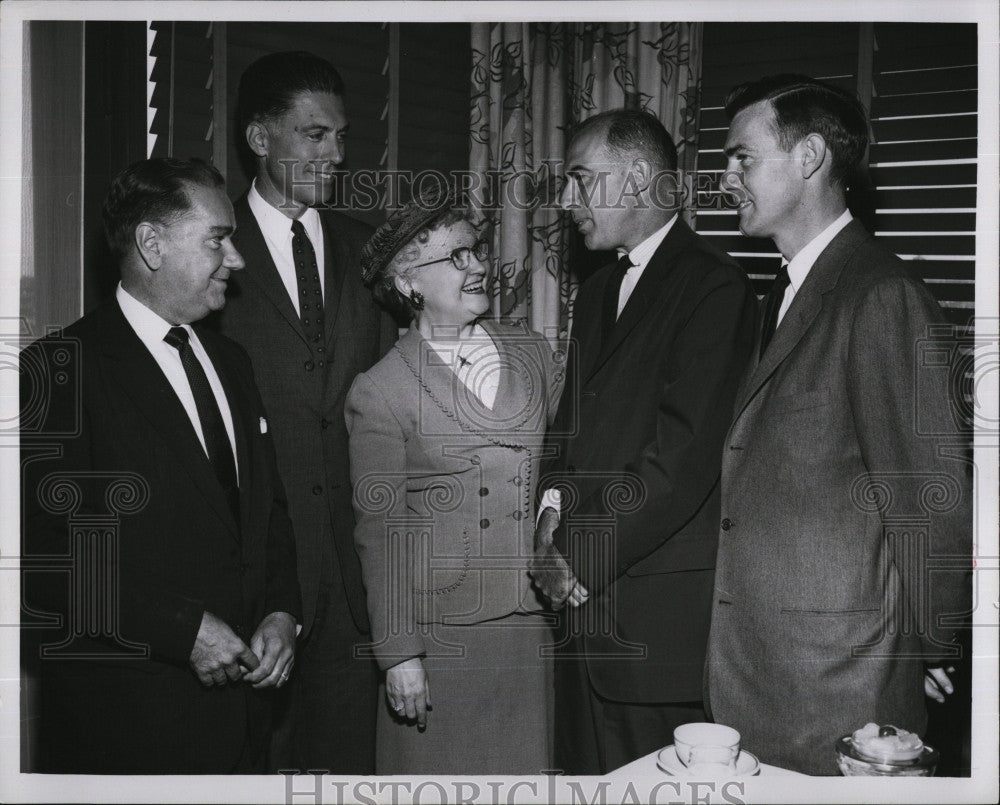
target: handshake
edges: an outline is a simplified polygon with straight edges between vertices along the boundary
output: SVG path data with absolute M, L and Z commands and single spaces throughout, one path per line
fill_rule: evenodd
M 589 599 L 589 592 L 580 584 L 564 558 L 554 545 L 553 534 L 559 523 L 559 513 L 550 506 L 545 506 L 538 519 L 534 537 L 534 554 L 529 563 L 529 572 L 534 584 L 548 601 L 553 610 L 559 610 L 567 603 L 573 607 L 578 607 Z

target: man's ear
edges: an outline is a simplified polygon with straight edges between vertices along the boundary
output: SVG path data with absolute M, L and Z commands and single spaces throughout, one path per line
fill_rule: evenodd
M 637 191 L 641 192 L 648 188 L 653 178 L 653 168 L 650 162 L 644 158 L 636 158 L 632 163 L 631 172 Z
M 268 150 L 268 133 L 265 125 L 257 120 L 249 123 L 246 129 L 246 139 L 249 147 L 255 156 L 263 158 L 267 156 Z
M 135 232 L 135 242 L 138 252 L 149 269 L 156 272 L 162 265 L 164 244 L 162 227 L 154 223 L 144 221 L 137 226 Z
M 810 133 L 799 144 L 801 151 L 801 168 L 803 178 L 809 179 L 824 163 L 832 158 L 824 138 L 819 133 Z

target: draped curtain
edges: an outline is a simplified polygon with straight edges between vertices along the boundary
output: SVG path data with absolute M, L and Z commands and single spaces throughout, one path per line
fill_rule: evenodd
M 470 133 L 470 167 L 493 216 L 494 275 L 491 288 L 494 314 L 506 318 L 527 318 L 531 326 L 554 340 L 567 338 L 577 282 L 567 257 L 573 235 L 555 202 L 556 188 L 562 173 L 567 128 L 595 114 L 618 107 L 644 109 L 658 116 L 678 145 L 679 167 L 685 177 L 691 177 L 696 166 L 702 23 L 617 22 L 613 23 L 472 23 L 472 87 Z M 684 215 L 690 220 L 693 211 L 685 208 Z

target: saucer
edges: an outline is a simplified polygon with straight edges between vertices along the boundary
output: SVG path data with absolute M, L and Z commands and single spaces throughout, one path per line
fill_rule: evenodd
M 701 776 L 692 774 L 688 767 L 683 764 L 677 756 L 675 747 L 671 744 L 660 751 L 657 756 L 657 765 L 659 769 L 673 776 L 684 777 Z M 740 777 L 757 775 L 760 771 L 760 765 L 756 756 L 745 750 L 741 750 L 737 758 L 736 771 L 718 775 L 722 777 Z

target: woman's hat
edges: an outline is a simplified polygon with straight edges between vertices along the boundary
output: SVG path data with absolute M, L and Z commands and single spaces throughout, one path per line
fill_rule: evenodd
M 386 220 L 373 234 L 363 248 L 361 254 L 362 280 L 369 285 L 382 276 L 395 255 L 420 231 L 429 227 L 440 217 L 456 206 L 457 194 L 454 184 L 439 179 L 435 181 L 421 181 L 414 198 L 403 206 L 391 212 Z

